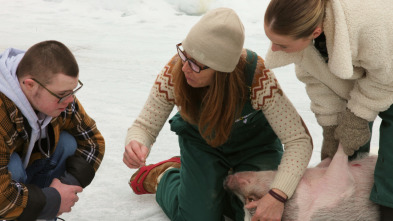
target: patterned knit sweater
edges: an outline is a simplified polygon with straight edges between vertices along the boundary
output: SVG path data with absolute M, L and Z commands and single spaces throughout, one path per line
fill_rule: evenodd
M 309 162 L 312 152 L 312 139 L 303 121 L 289 100 L 283 93 L 273 73 L 269 70 L 265 68 L 263 59 L 258 56 L 258 61 L 251 89 L 251 99 L 252 105 L 255 110 L 262 110 L 274 131 L 284 145 L 285 149 L 281 163 L 279 166 L 277 174 L 272 184 L 271 188 L 275 188 L 279 189 L 291 197 Z M 149 96 L 140 114 L 128 131 L 126 139 L 126 145 L 132 140 L 135 140 L 150 148 L 154 142 L 172 110 L 175 105 L 174 86 L 172 80 L 172 69 L 178 59 L 177 54 L 168 63 L 159 74 L 152 88 Z M 242 56 L 246 57 L 246 51 L 244 50 Z

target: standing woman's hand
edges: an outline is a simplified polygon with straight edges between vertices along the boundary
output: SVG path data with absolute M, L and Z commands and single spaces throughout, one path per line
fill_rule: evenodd
M 267 194 L 264 196 L 259 200 L 251 202 L 245 205 L 245 208 L 248 209 L 256 208 L 256 210 L 251 220 L 252 221 L 281 221 L 282 216 L 284 209 L 284 203 L 281 202 L 276 199 L 271 195 Z M 286 198 L 286 195 L 281 191 L 277 189 L 273 189 L 276 193 Z
M 145 166 L 146 158 L 149 151 L 149 149 L 144 145 L 134 140 L 132 140 L 125 146 L 125 150 L 123 156 L 123 161 L 129 168 L 134 169 L 138 168 L 142 166 Z
M 369 123 L 368 121 L 357 116 L 347 108 L 346 110 L 339 114 L 338 119 L 338 126 L 335 132 L 335 138 L 339 141 L 343 148 L 345 153 L 349 156 L 352 156 L 360 147 L 364 145 L 370 140 L 371 136 L 371 132 L 369 127 Z

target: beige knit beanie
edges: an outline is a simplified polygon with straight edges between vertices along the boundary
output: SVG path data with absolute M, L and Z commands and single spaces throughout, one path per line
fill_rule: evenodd
M 243 48 L 244 40 L 244 27 L 238 16 L 233 9 L 226 8 L 219 8 L 209 11 L 192 27 L 186 38 L 182 43 L 182 45 L 187 54 L 189 55 L 197 61 L 217 71 L 224 72 L 232 72 L 238 63 Z

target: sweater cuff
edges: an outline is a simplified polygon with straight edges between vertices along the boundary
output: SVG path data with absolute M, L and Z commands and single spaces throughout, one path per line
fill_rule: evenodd
M 54 219 L 57 215 L 60 208 L 61 201 L 61 197 L 59 193 L 55 188 L 51 187 L 41 189 L 46 197 L 46 203 L 38 218 L 41 219 Z
M 291 198 L 294 193 L 299 182 L 302 176 L 295 176 L 291 173 L 288 173 L 284 171 L 277 171 L 277 173 L 272 183 L 270 189 L 275 188 L 280 190 L 286 194 L 289 200 L 290 197 Z
M 337 125 L 338 123 L 338 119 L 337 121 L 338 116 L 337 114 L 331 115 L 327 115 L 315 114 L 318 124 L 322 126 L 328 126 Z
M 95 175 L 95 171 L 93 167 L 84 159 L 80 156 L 74 155 L 70 157 L 69 157 L 66 162 L 66 168 L 67 172 L 71 174 L 79 182 L 81 187 L 84 188 L 90 184 L 93 179 Z
M 31 221 L 36 220 L 38 216 L 44 207 L 46 203 L 46 197 L 42 190 L 37 186 L 32 184 L 26 184 L 26 186 L 28 190 L 28 197 L 27 204 L 22 213 L 17 220 L 22 221 Z
M 348 109 L 356 115 L 356 116 L 366 120 L 370 122 L 375 120 L 379 112 L 375 111 L 356 103 L 354 101 L 350 100 L 349 102 L 348 100 L 348 106 L 347 104 Z M 386 108 L 387 109 L 390 107 Z M 385 110 L 380 110 L 383 111 Z
M 61 175 L 60 180 L 62 184 L 72 185 L 81 186 L 80 182 L 71 174 L 66 171 L 65 172 L 62 177 Z
M 125 145 L 129 145 L 128 144 L 131 140 L 135 140 L 149 148 L 150 150 L 153 143 L 144 133 L 137 130 L 138 129 L 130 128 L 127 134 L 125 142 Z

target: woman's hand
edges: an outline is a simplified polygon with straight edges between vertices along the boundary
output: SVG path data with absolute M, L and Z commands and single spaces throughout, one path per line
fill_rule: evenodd
M 259 200 L 251 202 L 245 205 L 245 208 L 248 209 L 256 208 L 256 211 L 251 220 L 252 221 L 279 221 L 281 220 L 284 209 L 284 203 L 283 203 L 279 201 L 269 194 L 267 194 Z M 287 198 L 285 194 L 281 191 L 277 189 L 273 189 L 276 193 L 284 197 L 285 198 Z
M 125 146 L 125 150 L 123 156 L 123 161 L 129 168 L 134 169 L 138 168 L 145 165 L 147 155 L 149 151 L 147 147 L 140 143 L 134 140 L 132 140 Z

